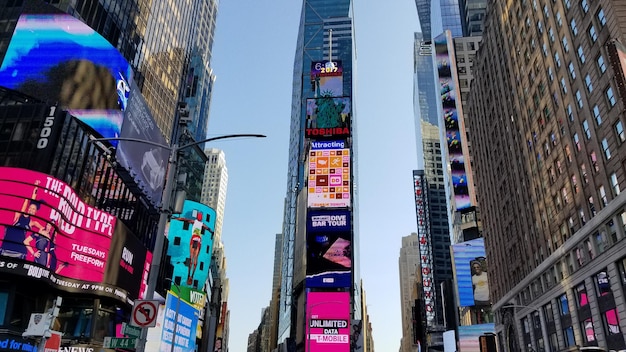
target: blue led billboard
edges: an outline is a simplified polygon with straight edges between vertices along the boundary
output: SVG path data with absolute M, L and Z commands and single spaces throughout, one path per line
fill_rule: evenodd
M 19 19 L 0 68 L 0 84 L 5 87 L 34 97 L 52 104 L 56 103 L 92 128 L 103 137 L 115 137 L 119 136 L 123 119 L 123 114 L 129 94 L 132 77 L 132 68 L 120 53 L 104 38 L 81 21 L 67 14 L 22 14 Z
M 452 246 L 453 252 L 454 270 L 456 274 L 458 293 L 459 306 L 465 307 L 486 305 L 490 305 L 489 286 L 487 276 L 487 266 L 484 242 L 483 238 L 476 239 L 456 244 Z

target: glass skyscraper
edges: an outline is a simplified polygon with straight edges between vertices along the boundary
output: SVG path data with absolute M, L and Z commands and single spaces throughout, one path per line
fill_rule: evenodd
M 353 79 L 354 51 L 352 12 L 351 0 L 326 1 L 322 0 L 303 1 L 294 65 L 287 191 L 285 200 L 278 336 L 278 343 L 295 348 L 309 347 L 317 343 L 315 339 L 303 337 L 314 331 L 305 331 L 310 312 L 327 304 L 333 294 L 342 293 L 349 294 L 350 300 L 346 301 L 352 319 L 361 319 L 358 265 L 358 245 L 356 208 L 357 200 L 352 186 L 356 181 L 356 129 L 353 113 Z M 341 234 L 328 237 L 315 235 L 315 227 L 321 223 L 315 219 L 339 216 L 348 223 Z M 320 246 L 324 251 L 331 250 L 320 241 L 334 241 L 333 245 L 345 248 L 341 254 L 345 260 L 342 264 L 320 261 L 309 248 Z M 337 174 L 328 176 L 331 183 L 339 180 L 340 184 L 329 187 L 322 187 L 327 178 L 320 174 L 323 155 L 341 155 L 340 169 L 328 169 L 330 173 L 342 169 L 342 175 Z M 323 269 L 332 267 L 344 272 L 345 276 L 330 275 Z M 326 149 L 330 145 L 341 146 L 337 149 Z M 317 303 L 311 305 L 314 295 Z

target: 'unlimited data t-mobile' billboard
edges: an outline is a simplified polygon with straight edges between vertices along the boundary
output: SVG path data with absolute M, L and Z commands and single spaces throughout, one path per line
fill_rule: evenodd
M 334 288 L 351 286 L 352 247 L 350 211 L 338 209 L 336 210 L 309 210 L 307 217 L 307 252 L 306 283 L 307 287 L 321 287 Z
M 0 254 L 2 263 L 2 271 L 46 280 L 62 289 L 74 292 L 86 292 L 102 294 L 123 300 L 140 298 L 144 295 L 151 255 L 121 222 L 117 222 L 115 217 L 82 201 L 70 186 L 57 179 L 45 174 L 20 168 L 0 167 Z
M 326 208 L 349 207 L 351 204 L 350 189 L 350 150 L 347 148 L 346 141 L 340 140 L 336 141 L 313 141 L 309 152 L 308 165 L 308 207 L 313 208 L 326 207 Z
M 119 137 L 132 79 L 132 69 L 127 61 L 107 40 L 81 21 L 67 14 L 22 14 L 19 18 L 0 69 L 0 81 L 3 86 L 51 103 L 58 102 L 61 108 L 65 109 L 95 130 L 104 137 Z
M 306 313 L 306 341 L 305 352 L 323 352 L 327 351 L 342 352 L 350 352 L 350 292 L 310 292 L 307 294 Z
M 168 236 L 169 244 L 167 254 L 171 259 L 174 270 L 172 279 L 176 282 L 180 282 L 180 286 L 184 286 L 203 290 L 208 276 L 212 253 L 216 216 L 215 210 L 206 205 L 194 201 L 186 200 L 181 214 L 174 214 L 169 225 Z

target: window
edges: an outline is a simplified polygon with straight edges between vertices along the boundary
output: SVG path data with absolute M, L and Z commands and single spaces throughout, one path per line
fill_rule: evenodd
M 593 109 L 593 114 L 597 124 L 599 127 L 602 123 L 602 119 L 598 105 L 594 105 Z
M 571 30 L 573 35 L 576 36 L 578 33 L 578 31 L 575 19 L 572 19 L 570 23 Z
M 582 0 L 581 3 L 581 8 L 583 9 L 584 13 L 587 13 L 589 10 L 589 6 L 587 0 Z
M 596 257 L 595 251 L 590 239 L 586 239 L 588 240 L 585 240 L 585 245 L 587 249 L 587 253 L 589 258 L 592 260 Z
M 583 108 L 584 103 L 583 102 L 582 96 L 579 90 L 576 90 L 575 97 L 576 95 L 576 100 L 579 107 L 579 108 Z
M 606 24 L 606 18 L 604 12 L 602 8 L 600 8 L 597 13 L 597 17 L 601 26 L 605 26 Z
M 567 94 L 567 87 L 566 83 L 565 78 L 561 78 L 561 86 L 564 94 Z M 573 120 L 573 118 L 571 114 L 568 114 L 568 115 L 570 118 L 570 120 Z M 569 109 L 568 113 L 572 112 L 571 111 L 571 108 L 568 104 L 568 109 Z
M 606 268 L 604 268 L 604 269 L 596 274 L 595 277 L 597 293 L 598 297 L 604 296 L 612 292 L 611 290 L 610 281 L 608 274 L 608 272 Z
M 599 167 L 596 154 L 593 150 L 590 154 L 590 157 L 593 168 L 596 173 L 600 171 Z
M 580 165 L 581 176 L 584 183 L 587 184 L 589 182 L 585 164 L 584 163 Z
M 570 62 L 568 66 L 570 75 L 573 81 L 574 80 L 576 79 L 576 75 L 574 66 L 572 62 Z
M 559 311 L 561 316 L 565 316 L 570 314 L 568 302 L 566 294 L 561 294 L 563 295 L 559 296 L 560 311 Z
M 555 15 L 556 19 L 556 21 L 559 27 L 563 26 L 562 25 L 562 18 L 560 14 L 561 13 L 557 11 Z
M 555 62 L 557 67 L 561 67 L 561 63 L 559 54 L 557 53 L 559 52 L 555 52 L 554 55 Z
M 566 154 L 566 159 L 568 162 L 572 162 L 572 158 L 571 151 L 569 145 L 566 145 L 564 148 L 565 156 Z
M 554 43 L 555 39 L 553 30 L 554 29 L 550 28 L 548 30 L 548 36 L 551 42 Z
M 581 329 L 583 333 L 583 337 L 587 343 L 596 341 L 596 337 L 592 318 L 590 317 L 581 322 Z
M 583 119 L 582 126 L 583 130 L 587 139 L 590 139 L 591 137 L 591 133 L 589 127 L 588 121 L 585 119 L 584 121 Z
M 585 77 L 585 82 L 588 92 L 592 92 L 593 91 L 593 87 L 590 75 L 588 73 Z
M 598 38 L 598 36 L 594 26 L 592 25 L 591 25 L 588 30 L 588 33 L 590 38 L 592 42 L 596 42 Z
M 572 106 L 568 104 L 567 109 L 566 107 L 566 112 L 568 117 L 570 121 L 574 121 L 573 110 L 571 107 Z M 564 86 L 564 80 L 562 79 L 561 81 Z
M 569 202 L 569 198 L 567 190 L 564 186 L 561 190 L 561 192 L 564 204 L 568 204 Z
M 539 33 L 543 33 L 543 26 L 541 21 L 539 21 L 541 20 L 537 21 L 537 28 Z
M 618 311 L 615 307 L 603 313 L 603 320 L 605 331 L 608 335 L 616 335 L 621 334 Z
M 544 307 L 543 306 L 544 316 L 547 322 L 555 321 L 554 320 L 554 314 L 553 310 L 552 303 L 547 303 Z
M 542 49 L 544 57 L 547 57 L 548 55 L 547 45 L 544 42 L 542 45 Z
M 568 347 L 575 346 L 576 342 L 575 341 L 573 328 L 570 326 L 563 329 L 565 347 Z
M 573 189 L 574 189 L 574 193 L 576 193 L 576 195 L 579 191 L 579 189 L 576 176 L 574 175 L 571 176 L 571 181 Z
M 577 133 L 574 133 L 573 138 L 573 140 L 577 150 L 580 151 L 581 149 L 581 147 L 578 135 Z
M 570 9 L 571 5 L 571 0 L 567 0 L 563 1 L 565 2 L 566 9 Z
M 551 66 L 549 66 L 547 71 L 549 79 L 551 80 L 549 81 L 553 81 L 554 79 L 554 75 L 553 70 Z
M 604 190 L 604 186 L 600 186 L 598 190 L 599 195 L 604 208 L 608 203 L 608 201 L 605 189 Z
M 626 134 L 624 133 L 624 129 L 621 121 L 618 121 L 614 126 L 614 130 L 618 139 L 620 143 L 622 143 L 626 141 Z
M 593 196 L 591 196 L 588 198 L 588 202 L 590 213 L 590 217 L 594 217 L 597 213 L 595 207 L 594 199 Z
M 568 42 L 566 37 L 565 36 L 562 38 L 562 42 L 563 46 L 565 52 L 569 52 L 569 47 Z
M 600 54 L 597 59 L 597 64 L 599 69 L 601 73 L 603 73 L 605 72 L 607 68 L 606 69 L 606 64 L 604 59 L 602 55 Z
M 582 46 L 578 46 L 577 50 L 579 59 L 582 62 L 580 63 L 585 63 L 586 60 L 584 52 L 582 48 Z
M 589 303 L 588 300 L 586 288 L 584 282 L 583 282 L 574 288 L 574 289 L 576 296 L 578 308 L 583 307 L 587 305 Z
M 616 99 L 614 95 L 613 91 L 611 87 L 608 87 L 605 93 L 607 98 L 610 105 L 611 106 L 615 106 L 616 102 Z
M 614 173 L 613 172 L 610 176 L 610 180 L 612 189 L 615 196 L 619 195 L 621 190 L 620 189 L 619 183 L 617 177 L 618 176 Z
M 606 138 L 604 138 L 601 142 L 602 148 L 606 158 L 608 160 L 611 158 L 611 154 L 608 142 Z

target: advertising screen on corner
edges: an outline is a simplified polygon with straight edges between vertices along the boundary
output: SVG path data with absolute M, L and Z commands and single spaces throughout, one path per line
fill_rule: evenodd
M 18 21 L 0 68 L 0 81 L 4 87 L 12 89 L 45 101 L 58 102 L 61 107 L 80 119 L 104 137 L 119 137 L 132 80 L 132 68 L 120 53 L 104 38 L 91 28 L 79 20 L 67 14 L 22 14 Z
M 48 280 L 61 288 L 78 292 L 82 291 L 101 293 L 123 300 L 137 298 L 143 294 L 151 256 L 137 239 L 113 215 L 84 203 L 69 185 L 49 175 L 25 169 L 0 167 L 0 271 Z

